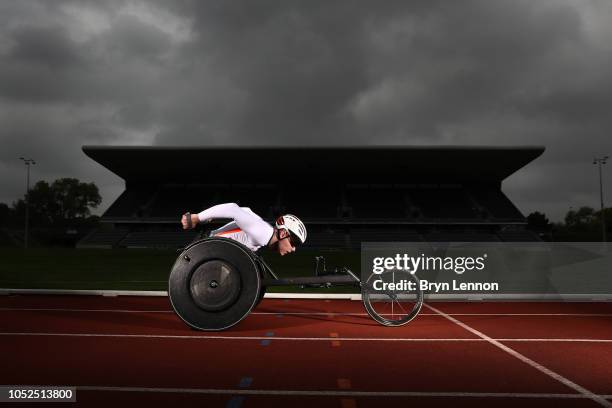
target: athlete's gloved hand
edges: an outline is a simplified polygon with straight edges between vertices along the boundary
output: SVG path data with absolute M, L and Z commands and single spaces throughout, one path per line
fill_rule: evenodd
M 182 218 L 181 219 L 181 223 L 184 230 L 194 228 L 195 226 L 198 222 L 198 218 L 196 214 L 192 215 L 190 212 L 183 214 Z
M 181 219 L 181 223 L 184 230 L 188 229 L 192 229 L 196 227 L 197 224 L 202 223 L 199 219 L 198 214 L 192 214 L 188 212 L 188 213 L 183 214 L 183 215 Z M 203 221 L 202 222 L 203 223 L 207 223 L 213 220 L 209 219 Z

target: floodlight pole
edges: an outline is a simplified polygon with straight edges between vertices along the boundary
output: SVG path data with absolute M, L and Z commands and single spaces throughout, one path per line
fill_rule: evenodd
M 607 243 L 606 228 L 606 224 L 604 208 L 603 192 L 602 171 L 602 165 L 606 164 L 607 160 L 610 156 L 604 156 L 599 158 L 594 158 L 593 163 L 598 165 L 599 175 L 600 197 L 601 220 L 602 224 L 602 241 Z
M 26 208 L 25 221 L 24 244 L 24 248 L 28 248 L 29 219 L 29 201 L 30 179 L 30 166 L 37 163 L 32 159 L 27 159 L 23 157 L 20 157 L 20 160 L 22 160 L 26 166 L 27 170 L 26 183 L 26 194 L 25 198 Z

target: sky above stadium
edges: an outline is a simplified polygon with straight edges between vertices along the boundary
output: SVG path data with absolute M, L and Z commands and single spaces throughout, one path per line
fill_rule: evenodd
M 599 206 L 599 185 L 593 157 L 612 153 L 612 2 L 607 0 L 355 1 L 217 1 L 19 0 L 0 3 L 0 202 L 10 203 L 25 193 L 25 170 L 20 155 L 36 159 L 32 181 L 71 177 L 98 184 L 103 197 L 102 212 L 124 189 L 123 181 L 81 153 L 81 145 L 490 145 L 494 146 L 545 145 L 545 154 L 504 182 L 503 189 L 525 214 L 536 210 L 543 211 L 553 220 L 560 220 L 570 207 Z M 605 189 L 612 200 L 612 162 L 604 170 Z

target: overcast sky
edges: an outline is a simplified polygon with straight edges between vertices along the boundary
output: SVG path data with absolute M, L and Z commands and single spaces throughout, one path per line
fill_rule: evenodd
M 612 153 L 612 0 L 354 1 L 203 1 L 1 0 L 0 9 L 0 202 L 10 203 L 24 194 L 25 172 L 19 156 L 36 158 L 32 181 L 72 177 L 99 185 L 105 210 L 125 187 L 122 180 L 82 154 L 81 145 L 363 145 L 386 144 L 417 145 L 545 145 L 545 154 L 504 182 L 503 189 L 525 214 L 535 210 L 545 211 L 553 221 L 561 219 L 570 206 L 599 206 L 597 169 L 591 164 L 594 156 Z M 612 200 L 612 162 L 604 171 L 605 188 Z

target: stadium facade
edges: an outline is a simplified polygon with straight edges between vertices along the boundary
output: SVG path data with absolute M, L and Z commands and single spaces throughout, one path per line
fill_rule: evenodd
M 102 226 L 79 242 L 79 247 L 181 247 L 195 238 L 195 231 L 182 231 L 179 223 L 180 215 L 187 211 L 196 212 L 218 203 L 233 202 L 249 207 L 271 223 L 278 214 L 293 213 L 305 220 L 309 230 L 308 246 L 320 248 L 359 248 L 362 241 L 533 241 L 539 238 L 525 229 L 526 219 L 502 190 L 502 181 L 544 153 L 544 147 L 417 147 L 395 146 L 365 147 L 184 147 L 83 146 L 85 154 L 125 180 L 126 189 L 101 217 Z

